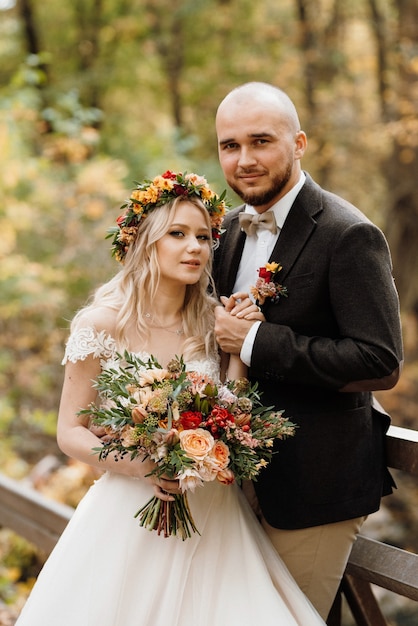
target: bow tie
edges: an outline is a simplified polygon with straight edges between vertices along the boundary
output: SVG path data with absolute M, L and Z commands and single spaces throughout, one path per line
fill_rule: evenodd
M 239 221 L 241 228 L 245 231 L 247 235 L 255 235 L 258 229 L 270 230 L 273 234 L 277 234 L 277 227 L 274 213 L 270 211 L 265 213 L 259 214 L 258 213 L 253 215 L 248 213 L 243 212 L 239 213 Z

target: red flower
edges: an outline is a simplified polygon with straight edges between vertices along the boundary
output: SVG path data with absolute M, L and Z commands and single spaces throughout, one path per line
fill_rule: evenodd
M 118 217 L 116 221 L 117 225 L 120 227 L 122 226 L 126 218 L 126 215 L 122 215 Z
M 185 430 L 198 428 L 202 422 L 203 418 L 202 413 L 195 411 L 186 411 L 180 414 L 180 422 L 182 426 Z
M 234 418 L 232 414 L 227 410 L 217 405 L 211 410 L 211 416 L 214 421 L 215 422 L 220 425 L 225 425 L 226 422 L 234 422 Z
M 264 279 L 267 283 L 271 281 L 272 276 L 272 272 L 267 270 L 265 267 L 261 267 L 259 270 L 259 277 Z
M 182 195 L 187 196 L 188 194 L 188 189 L 182 185 L 178 184 L 174 184 L 173 188 L 177 196 L 181 196 Z
M 177 176 L 178 175 L 174 173 L 169 170 L 166 171 L 166 172 L 162 174 L 162 178 L 168 179 L 171 180 L 176 180 Z

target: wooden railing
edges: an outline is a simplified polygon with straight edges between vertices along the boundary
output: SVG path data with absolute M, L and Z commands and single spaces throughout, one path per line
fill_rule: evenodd
M 388 626 L 374 595 L 372 585 L 377 585 L 396 594 L 418 601 L 418 555 L 400 549 L 360 535 L 353 547 L 339 593 L 327 622 L 329 626 L 341 626 L 341 614 L 342 596 L 344 595 L 357 626 Z M 9 478 L 0 474 L 0 527 L 8 527 L 39 547 L 46 556 L 50 553 L 73 513 L 73 508 L 48 499 L 26 484 Z M 388 458 L 390 467 L 418 476 L 418 431 L 391 426 L 386 438 Z
M 59 503 L 44 496 L 24 482 L 17 481 L 0 474 L 0 527 L 7 527 L 37 546 L 47 556 L 52 550 L 74 511 L 72 507 Z
M 344 596 L 357 626 L 389 626 L 374 595 L 372 585 L 376 585 L 403 597 L 418 601 L 418 555 L 360 535 L 353 546 L 339 593 L 327 622 L 328 626 L 341 626 L 341 616 L 342 596 Z M 391 468 L 400 470 L 418 477 L 418 431 L 391 426 L 386 437 L 388 462 Z

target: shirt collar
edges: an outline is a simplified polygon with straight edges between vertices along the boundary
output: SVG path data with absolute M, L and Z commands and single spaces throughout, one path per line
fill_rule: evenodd
M 288 192 L 267 210 L 274 212 L 278 228 L 282 229 L 288 214 L 300 190 L 305 183 L 306 177 L 302 170 L 299 180 L 289 192 Z M 245 213 L 256 214 L 257 212 L 253 206 L 246 204 L 245 207 Z

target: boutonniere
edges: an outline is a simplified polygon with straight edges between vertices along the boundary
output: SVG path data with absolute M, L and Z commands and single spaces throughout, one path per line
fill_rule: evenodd
M 270 298 L 272 303 L 275 303 L 279 301 L 280 297 L 287 297 L 288 295 L 286 287 L 277 282 L 279 272 L 283 269 L 280 263 L 274 262 L 267 263 L 258 270 L 258 274 L 259 276 L 255 285 L 251 287 L 250 291 L 254 297 L 257 306 L 262 306 L 265 302 L 267 298 Z

